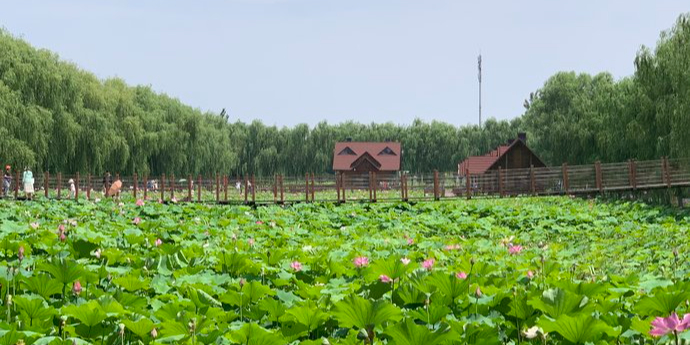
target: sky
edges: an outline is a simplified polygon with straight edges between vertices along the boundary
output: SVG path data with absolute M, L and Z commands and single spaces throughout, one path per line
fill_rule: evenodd
M 634 73 L 633 59 L 642 45 L 654 47 L 661 31 L 669 29 L 681 13 L 690 11 L 687 1 L 591 0 L 573 1 L 532 0 L 514 1 L 406 0 L 223 0 L 188 1 L 168 0 L 114 0 L 12 1 L 0 0 L 0 26 L 35 46 L 56 52 L 59 56 L 102 78 L 118 77 L 133 85 L 146 85 L 198 109 L 218 113 L 225 107 L 232 121 L 260 120 L 269 125 L 290 126 L 300 123 L 314 125 L 321 121 L 336 123 L 346 121 L 409 124 L 415 119 L 444 121 L 458 126 L 478 123 L 477 55 L 482 54 L 482 118 L 511 119 L 522 115 L 524 100 L 558 70 L 590 73 L 609 72 L 617 79 Z

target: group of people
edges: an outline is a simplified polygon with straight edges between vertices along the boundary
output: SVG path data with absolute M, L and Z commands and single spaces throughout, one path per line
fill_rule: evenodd
M 27 166 L 22 175 L 22 184 L 25 195 L 27 200 L 32 200 L 34 195 L 34 179 L 32 171 Z M 9 196 L 11 194 L 12 180 L 12 176 L 11 165 L 6 165 L 3 176 L 2 196 L 5 197 Z

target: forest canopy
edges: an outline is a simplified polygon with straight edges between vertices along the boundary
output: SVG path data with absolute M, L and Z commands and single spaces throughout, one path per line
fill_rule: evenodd
M 334 143 L 349 138 L 364 141 L 396 140 L 403 143 L 403 168 L 412 172 L 455 171 L 458 162 L 471 155 L 483 154 L 523 131 L 528 133 L 528 143 L 541 158 L 550 164 L 581 164 L 596 161 L 621 161 L 629 159 L 655 159 L 661 156 L 690 157 L 690 56 L 690 16 L 681 14 L 672 29 L 662 33 L 655 49 L 642 47 L 634 59 L 635 74 L 617 81 L 608 73 L 593 75 L 559 71 L 525 100 L 525 113 L 509 121 L 488 120 L 481 126 L 471 125 L 458 127 L 444 122 L 415 120 L 411 125 L 346 123 L 334 124 L 322 122 L 313 127 L 303 124 L 292 127 L 268 126 L 259 121 L 248 123 L 230 120 L 227 114 L 203 112 L 146 86 L 128 86 L 121 78 L 102 80 L 46 50 L 40 50 L 4 31 L 0 31 L 0 163 L 31 167 L 36 171 L 100 174 L 107 170 L 124 174 L 141 173 L 209 174 L 213 173 L 270 175 L 276 173 L 291 175 L 330 172 Z

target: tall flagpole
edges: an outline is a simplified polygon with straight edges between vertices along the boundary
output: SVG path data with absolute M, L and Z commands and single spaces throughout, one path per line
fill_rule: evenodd
M 482 123 L 481 118 L 481 95 L 482 87 L 481 89 L 482 75 L 482 61 L 481 52 L 478 58 L 478 72 L 479 92 L 479 127 L 481 128 Z

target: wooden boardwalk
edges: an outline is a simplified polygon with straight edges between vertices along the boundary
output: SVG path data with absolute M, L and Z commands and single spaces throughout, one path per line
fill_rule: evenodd
M 215 175 L 211 177 L 195 176 L 176 177 L 172 175 L 153 176 L 112 176 L 124 182 L 120 197 L 126 198 L 156 200 L 162 202 L 193 202 L 227 204 L 287 204 L 311 202 L 357 202 L 437 200 L 457 198 L 568 195 L 619 193 L 690 187 L 690 159 L 673 159 L 663 158 L 658 160 L 611 163 L 600 163 L 572 166 L 567 165 L 539 168 L 494 170 L 480 175 L 469 175 L 450 173 L 413 174 L 403 173 L 393 176 L 380 177 L 373 173 L 357 176 L 334 174 L 315 175 L 307 174 L 302 177 L 287 177 L 280 175 L 269 177 Z M 78 200 L 103 198 L 102 177 L 77 174 L 73 175 L 51 174 L 46 172 L 35 177 L 37 199 Z M 21 201 L 23 196 L 17 183 L 13 183 L 13 197 Z M 66 183 L 71 179 L 75 182 L 75 193 L 70 193 L 70 186 Z M 19 181 L 18 173 L 14 181 Z

